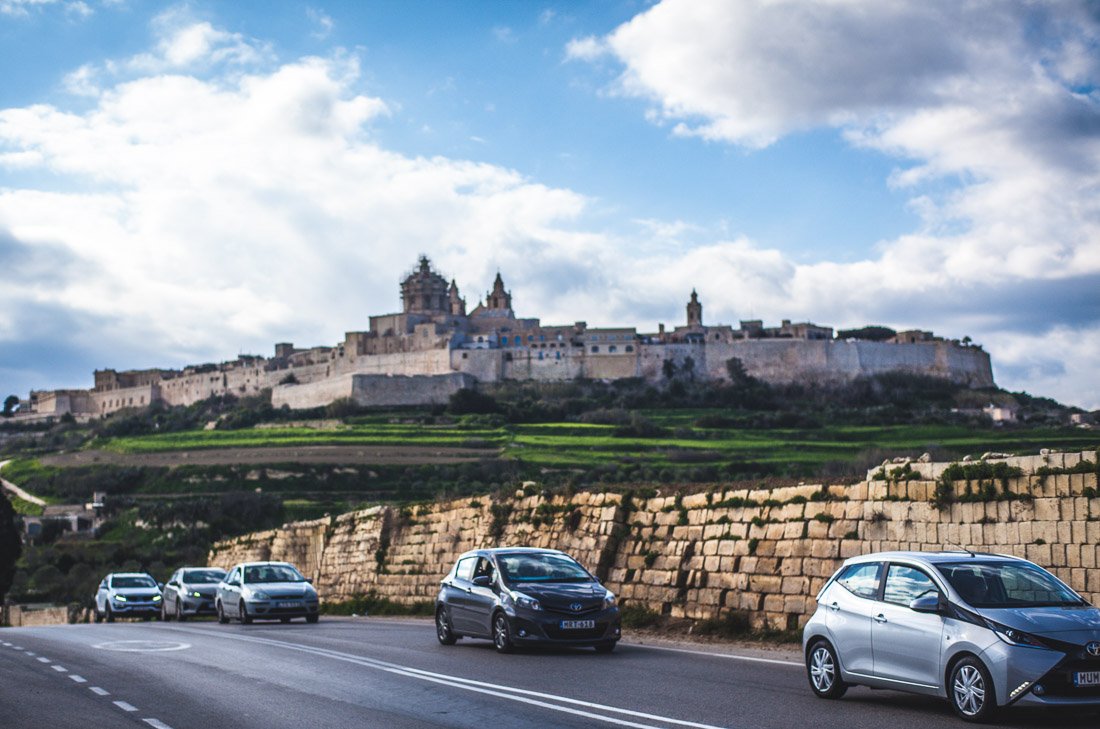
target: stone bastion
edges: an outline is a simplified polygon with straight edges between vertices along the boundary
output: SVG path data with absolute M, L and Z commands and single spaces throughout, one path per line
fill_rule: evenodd
M 815 484 L 765 489 L 721 488 L 682 495 L 661 495 L 656 489 L 638 487 L 631 493 L 585 492 L 568 495 L 517 494 L 507 498 L 484 496 L 404 507 L 381 506 L 246 535 L 217 543 L 209 555 L 209 564 L 224 567 L 246 560 L 284 560 L 294 563 L 313 581 L 324 601 L 341 601 L 369 593 L 404 604 L 433 600 L 441 579 L 461 552 L 491 546 L 529 546 L 561 549 L 575 556 L 620 596 L 623 605 L 638 605 L 674 617 L 694 619 L 719 618 L 733 610 L 746 611 L 755 626 L 790 630 L 803 625 L 815 608 L 814 595 L 846 557 L 882 550 L 942 550 L 957 547 L 1022 556 L 1048 568 L 1095 604 L 1100 600 L 1100 496 L 1098 492 L 1098 451 L 952 463 L 892 463 L 871 471 L 863 482 L 852 484 Z

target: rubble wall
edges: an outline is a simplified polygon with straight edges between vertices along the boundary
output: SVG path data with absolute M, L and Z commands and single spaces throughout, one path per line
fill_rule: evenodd
M 770 489 L 714 489 L 686 495 L 653 495 L 654 489 L 636 488 L 631 494 L 590 492 L 567 495 L 521 495 L 500 499 L 481 497 L 403 507 L 383 506 L 248 535 L 216 544 L 209 563 L 225 567 L 244 560 L 267 559 L 293 561 L 315 582 L 323 599 L 337 601 L 371 593 L 405 604 L 433 599 L 440 579 L 464 550 L 490 546 L 532 546 L 562 549 L 577 557 L 628 605 L 633 604 L 675 617 L 707 620 L 736 609 L 748 612 L 756 625 L 784 629 L 803 625 L 815 607 L 814 596 L 845 557 L 893 549 L 937 551 L 955 546 L 1027 557 L 1055 573 L 1095 604 L 1100 600 L 1100 512 L 1095 451 L 986 461 L 1012 476 L 945 480 L 948 464 L 916 463 L 892 464 L 872 471 L 865 481 L 850 485 L 811 484 Z M 957 464 L 957 468 L 978 470 L 980 464 Z

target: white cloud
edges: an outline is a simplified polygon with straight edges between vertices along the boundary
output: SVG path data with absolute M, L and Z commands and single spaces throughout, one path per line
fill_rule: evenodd
M 335 25 L 334 21 L 329 15 L 318 9 L 311 7 L 307 7 L 306 12 L 307 17 L 316 28 L 311 34 L 315 39 L 322 40 L 328 37 L 334 29 Z
M 876 150 L 898 159 L 898 168 L 885 183 L 912 195 L 911 208 L 921 216 L 921 229 L 880 244 L 877 258 L 854 263 L 772 266 L 760 260 L 724 262 L 725 243 L 705 250 L 713 262 L 692 275 L 723 279 L 739 304 L 745 304 L 745 279 L 762 270 L 771 289 L 748 289 L 770 312 L 783 305 L 788 311 L 847 326 L 890 316 L 895 323 L 930 326 L 927 317 L 937 315 L 968 332 L 994 345 L 1008 387 L 1029 387 L 1025 354 L 1057 341 L 1061 360 L 1084 363 L 1100 344 L 1100 310 L 1057 301 L 1060 281 L 1087 276 L 1100 281 L 1100 60 L 1100 18 L 1079 3 L 956 3 L 951 0 L 891 2 L 664 0 L 603 37 L 572 40 L 566 47 L 567 59 L 591 60 L 613 53 L 622 69 L 611 91 L 650 102 L 647 118 L 680 134 L 757 149 L 800 131 L 834 127 L 854 146 Z M 1058 394 L 1069 401 L 1100 405 L 1100 382 L 1080 368 L 1068 364 Z M 1046 319 L 1025 330 L 1018 325 L 1024 289 L 1047 301 Z M 1004 314 L 990 312 L 990 298 L 1001 298 Z M 912 308 L 904 313 L 890 303 L 901 299 Z M 988 297 L 980 301 L 957 296 L 961 291 Z
M 565 55 L 567 60 L 573 60 L 592 61 L 597 59 L 610 53 L 610 48 L 601 40 L 593 36 L 589 36 L 583 38 L 573 39 L 568 42 L 566 46 Z
M 0 110 L 0 164 L 7 170 L 35 171 L 36 184 L 0 186 L 0 247 L 6 235 L 19 250 L 54 250 L 78 272 L 47 284 L 31 274 L 6 283 L 0 295 L 0 340 L 13 341 L 34 332 L 33 318 L 48 310 L 112 323 L 100 336 L 130 353 L 142 341 L 143 360 L 170 364 L 230 356 L 237 351 L 267 351 L 272 342 L 290 338 L 307 344 L 332 344 L 346 331 L 365 327 L 367 315 L 397 307 L 396 279 L 424 250 L 477 296 L 500 249 L 553 261 L 547 249 L 578 256 L 584 247 L 555 226 L 575 220 L 586 204 L 579 194 L 534 183 L 512 170 L 468 161 L 403 156 L 384 149 L 371 140 L 370 124 L 389 112 L 385 101 L 359 93 L 358 62 L 348 58 L 304 58 L 263 70 L 225 72 L 211 77 L 161 71 L 103 84 L 92 109 L 73 111 L 46 104 Z M 157 51 L 165 66 L 192 65 L 238 37 L 201 24 L 172 35 Z M 69 76 L 77 88 L 92 75 L 83 69 Z M 111 361 L 98 366 L 134 366 L 134 361 Z

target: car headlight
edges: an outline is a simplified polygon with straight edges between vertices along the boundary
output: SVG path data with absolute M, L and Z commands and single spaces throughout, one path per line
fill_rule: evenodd
M 1041 638 L 996 622 L 986 618 L 984 623 L 1004 642 L 1013 645 L 1041 648 L 1050 648 Z
M 126 596 L 122 595 L 116 595 L 112 597 L 115 601 L 122 602 L 126 602 L 127 600 Z
M 538 600 L 534 598 L 519 592 L 514 592 L 511 596 L 517 607 L 538 611 L 541 610 L 541 606 Z
M 251 598 L 259 600 L 269 600 L 270 596 L 266 593 L 261 591 L 253 591 L 251 594 Z
M 614 607 L 616 604 L 616 596 L 612 592 L 608 591 L 605 594 L 603 601 L 603 606 L 606 610 L 606 608 Z
M 155 602 L 162 600 L 162 596 L 160 595 L 157 595 L 153 596 L 152 601 Z
M 196 591 L 192 591 L 191 596 L 198 598 L 204 597 L 203 596 L 200 592 Z

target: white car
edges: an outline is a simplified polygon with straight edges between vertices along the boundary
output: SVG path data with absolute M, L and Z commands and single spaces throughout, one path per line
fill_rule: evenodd
M 317 623 L 319 616 L 319 599 L 316 591 L 310 583 L 293 565 L 283 562 L 249 562 L 235 565 L 218 586 L 216 595 L 215 608 L 220 623 L 228 623 L 231 618 L 236 618 L 243 624 L 248 624 L 257 619 L 276 619 L 287 622 L 296 617 L 304 617 L 308 623 Z
M 110 573 L 100 582 L 95 598 L 95 622 L 105 620 L 112 623 L 116 617 L 143 617 L 160 618 L 163 586 L 146 573 Z

